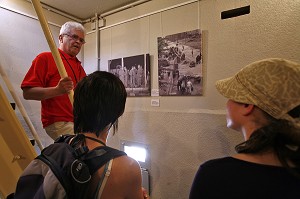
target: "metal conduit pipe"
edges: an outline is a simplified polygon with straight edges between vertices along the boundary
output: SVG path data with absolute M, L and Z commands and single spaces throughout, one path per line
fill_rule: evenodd
M 147 2 L 152 1 L 150 0 L 140 0 L 124 6 L 110 11 L 100 14 L 100 18 L 104 18 L 105 17 L 116 13 L 130 8 L 140 5 Z M 94 18 L 87 19 L 82 21 L 82 23 L 87 23 L 95 20 L 95 16 Z
M 57 9 L 42 2 L 40 2 L 41 7 L 49 11 L 60 15 L 64 17 L 68 18 L 77 22 L 81 23 L 84 22 L 80 19 L 67 13 Z M 32 3 L 32 0 L 26 0 L 27 2 Z
M 100 28 L 100 30 L 102 30 L 110 28 L 116 26 L 133 21 L 146 17 L 159 13 L 169 10 L 184 6 L 189 4 L 201 1 L 202 0 L 191 0 L 189 1 L 175 5 L 165 8 L 152 12 L 142 15 L 129 19 L 113 24 Z M 93 31 L 88 32 L 85 34 L 89 34 L 94 33 L 94 29 Z M 100 16 L 101 18 L 101 15 Z
M 95 15 L 95 24 L 96 28 L 95 26 L 96 36 L 96 52 L 97 66 L 97 70 L 100 71 L 100 37 L 99 24 L 99 20 L 97 12 Z
M 132 21 L 142 18 L 153 15 L 159 13 L 169 10 L 184 6 L 186 5 L 200 1 L 202 0 L 191 0 L 189 1 L 175 5 L 165 8 L 149 13 L 147 13 L 147 14 L 136 17 L 120 22 L 101 28 L 101 30 L 113 27 L 119 25 Z M 102 15 L 101 16 L 102 18 Z
M 25 13 L 11 8 L 4 6 L 0 5 L 0 8 L 4 9 L 11 12 L 24 16 L 38 21 L 39 19 L 36 17 Z M 48 21 L 49 24 L 60 28 L 61 26 L 52 22 L 50 22 Z

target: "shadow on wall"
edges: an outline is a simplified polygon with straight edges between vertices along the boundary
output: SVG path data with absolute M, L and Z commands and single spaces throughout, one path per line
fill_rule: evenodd
M 235 146 L 243 141 L 243 138 L 241 134 L 230 129 L 223 125 L 217 125 L 215 126 L 214 126 L 210 129 L 203 129 L 203 133 L 202 133 L 198 135 L 198 155 L 197 155 L 199 160 L 202 160 L 202 162 L 213 158 L 217 158 L 227 156 L 229 156 L 235 153 L 235 149 L 234 151 Z

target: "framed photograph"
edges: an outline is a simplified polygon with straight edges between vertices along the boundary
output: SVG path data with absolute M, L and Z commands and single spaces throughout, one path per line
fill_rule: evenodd
M 201 46 L 202 36 L 201 32 L 198 28 L 197 30 L 195 30 L 184 32 L 163 37 L 158 37 L 158 60 L 159 94 L 161 96 L 201 96 L 203 88 L 202 79 L 202 44 Z
M 123 83 L 126 89 L 128 96 L 150 96 L 151 92 L 150 79 L 150 55 L 148 54 L 140 54 L 142 55 L 138 55 L 127 57 L 111 60 L 108 61 L 109 66 L 108 67 L 109 71 L 117 76 L 118 76 Z

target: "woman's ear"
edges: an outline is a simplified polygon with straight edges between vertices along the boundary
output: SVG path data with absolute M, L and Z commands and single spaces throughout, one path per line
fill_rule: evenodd
M 244 110 L 243 108 L 243 113 L 244 115 L 248 115 L 252 113 L 255 107 L 255 105 L 251 104 L 244 104 L 243 106 Z

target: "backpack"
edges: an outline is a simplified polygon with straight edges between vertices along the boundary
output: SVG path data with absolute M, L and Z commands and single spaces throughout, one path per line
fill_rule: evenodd
M 93 138 L 85 136 L 84 134 L 78 134 L 76 135 L 64 135 L 60 137 L 52 144 L 42 150 L 40 155 L 37 156 L 25 169 L 19 179 L 17 184 L 16 191 L 13 195 L 13 199 L 48 199 L 52 198 L 59 199 L 77 199 L 88 198 L 87 194 L 91 195 L 90 192 L 89 186 L 98 187 L 91 184 L 92 175 L 101 167 L 106 164 L 105 170 L 106 169 L 109 161 L 120 156 L 126 155 L 126 153 L 106 146 L 100 146 L 90 151 L 86 146 L 81 146 L 82 141 L 87 138 L 99 142 L 99 141 Z M 93 198 L 97 196 L 98 193 L 94 189 Z M 72 138 L 71 144 L 69 143 Z

